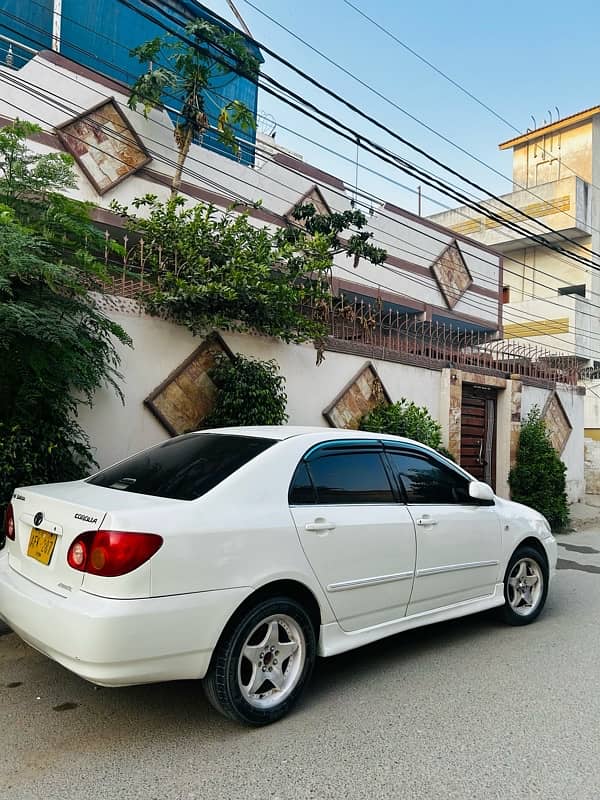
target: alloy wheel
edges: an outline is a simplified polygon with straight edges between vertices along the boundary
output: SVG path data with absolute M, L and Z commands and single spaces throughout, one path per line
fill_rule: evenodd
M 525 617 L 534 613 L 539 605 L 544 590 L 544 577 L 540 566 L 533 558 L 525 557 L 515 562 L 508 577 L 507 584 L 507 598 L 511 608 L 516 614 Z
M 242 695 L 251 706 L 262 709 L 271 708 L 281 703 L 292 693 L 302 674 L 306 656 L 306 644 L 304 634 L 300 626 L 291 616 L 280 614 L 268 616 L 253 628 L 242 647 L 238 664 L 238 682 Z

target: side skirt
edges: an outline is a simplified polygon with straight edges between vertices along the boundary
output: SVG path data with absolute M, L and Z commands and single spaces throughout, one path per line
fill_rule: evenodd
M 463 601 L 437 609 L 423 612 L 355 631 L 349 632 L 343 631 L 337 622 L 321 626 L 318 652 L 320 656 L 331 656 L 360 647 L 383 638 L 397 634 L 407 630 L 481 612 L 504 604 L 504 583 L 497 583 L 492 594 L 471 600 Z

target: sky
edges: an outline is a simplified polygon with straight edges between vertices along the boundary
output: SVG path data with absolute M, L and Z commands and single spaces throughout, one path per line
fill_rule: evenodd
M 499 152 L 497 144 L 533 127 L 554 118 L 565 116 L 600 103 L 600 92 L 597 87 L 597 33 L 600 22 L 600 4 L 595 0 L 578 0 L 576 13 L 568 13 L 571 6 L 552 0 L 541 3 L 510 0 L 500 3 L 436 0 L 348 0 L 511 124 L 502 121 L 362 17 L 343 0 L 234 0 L 254 37 L 418 147 L 484 187 L 487 193 L 503 194 L 512 191 L 511 151 Z M 276 120 L 276 141 L 318 166 L 356 185 L 357 144 L 346 142 L 262 91 L 259 97 L 259 112 Z M 351 127 L 356 134 L 367 136 L 395 153 L 458 185 L 460 181 L 381 130 L 347 110 L 267 55 L 262 70 Z M 379 198 L 417 212 L 417 180 L 363 152 L 358 158 L 358 186 Z M 431 214 L 459 204 L 423 185 L 422 213 Z M 305 46 L 260 13 L 258 8 L 377 91 L 382 99 Z M 207 6 L 231 20 L 235 20 L 225 0 L 204 0 Z

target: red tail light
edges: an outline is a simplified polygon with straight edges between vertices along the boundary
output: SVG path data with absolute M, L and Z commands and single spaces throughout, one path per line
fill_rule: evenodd
M 109 577 L 121 576 L 134 570 L 143 564 L 156 553 L 163 543 L 162 537 L 156 534 L 105 530 L 83 532 L 74 540 L 69 549 L 67 557 L 68 563 L 73 569 L 94 575 Z
M 4 517 L 4 532 L 6 537 L 11 540 L 15 540 L 15 525 L 14 514 L 12 504 L 9 503 L 5 510 Z

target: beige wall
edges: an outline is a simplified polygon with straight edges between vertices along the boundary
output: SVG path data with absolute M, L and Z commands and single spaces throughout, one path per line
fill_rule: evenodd
M 513 151 L 513 179 L 516 187 L 533 187 L 572 176 L 572 171 L 587 182 L 592 183 L 592 121 L 589 120 L 579 126 L 548 133 L 533 141 L 529 141 L 515 147 Z
M 542 247 L 532 246 L 511 251 L 505 255 L 504 266 L 504 285 L 510 287 L 510 302 L 520 302 L 529 300 L 533 297 L 539 298 L 556 297 L 558 293 L 558 288 L 568 285 L 590 284 L 590 272 L 585 266 L 555 252 Z M 586 258 L 585 252 L 575 246 L 564 244 L 564 249 Z M 592 248 L 592 237 L 583 237 L 577 241 L 584 247 Z
M 542 299 L 528 300 L 521 303 L 511 303 L 505 306 L 504 325 L 504 338 L 518 341 L 531 347 L 542 348 L 551 353 L 570 355 L 576 355 L 580 358 L 590 360 L 600 360 L 600 333 L 597 328 L 595 307 L 587 299 L 572 295 Z
M 523 386 L 517 381 L 467 373 L 453 369 L 435 370 L 328 351 L 322 366 L 315 366 L 315 350 L 311 344 L 289 345 L 264 337 L 220 332 L 231 350 L 262 359 L 275 359 L 286 380 L 289 422 L 293 424 L 327 426 L 322 412 L 370 359 L 393 402 L 403 397 L 425 407 L 442 425 L 445 443 L 454 451 L 459 451 L 461 391 L 461 381 L 492 385 L 498 387 L 497 461 L 497 493 L 508 497 L 507 479 L 520 419 L 534 403 L 544 406 L 550 390 Z M 108 389 L 98 390 L 92 410 L 84 406 L 80 413 L 80 422 L 90 438 L 97 460 L 102 467 L 167 438 L 168 434 L 144 405 L 144 399 L 199 346 L 202 340 L 193 336 L 183 327 L 140 313 L 134 303 L 117 298 L 102 298 L 101 303 L 105 311 L 128 331 L 134 341 L 134 349 L 119 347 L 122 361 L 124 404 Z M 574 431 L 565 451 L 571 500 L 577 500 L 583 489 L 583 397 L 572 390 L 561 390 L 561 398 L 573 425 Z
M 585 459 L 584 463 L 585 475 L 585 489 L 586 493 L 600 495 L 600 440 L 592 438 L 585 438 Z
M 82 407 L 80 414 L 80 422 L 90 437 L 98 461 L 103 467 L 130 454 L 167 438 L 168 434 L 143 404 L 144 399 L 203 341 L 180 326 L 143 314 L 104 309 L 127 330 L 134 342 L 134 349 L 119 347 L 125 401 L 123 406 L 113 391 L 102 389 L 98 391 L 93 409 Z M 262 359 L 275 359 L 285 377 L 290 424 L 328 426 L 322 412 L 369 359 L 365 357 L 327 352 L 323 365 L 315 366 L 316 351 L 311 344 L 289 345 L 268 338 L 220 332 L 231 350 Z M 434 418 L 439 419 L 442 414 L 440 406 L 440 372 L 401 364 L 371 359 L 385 388 L 394 401 L 404 397 L 428 408 Z M 133 304 L 117 300 L 116 302 L 133 308 Z
M 559 387 L 558 392 L 561 403 L 572 427 L 572 431 L 562 453 L 561 458 L 567 467 L 566 480 L 567 495 L 570 503 L 578 501 L 585 492 L 584 467 L 584 397 L 573 388 L 565 387 Z M 535 405 L 543 411 L 550 394 L 549 390 L 524 384 L 522 389 L 521 412 L 521 417 L 523 421 Z
M 586 387 L 585 406 L 585 428 L 590 430 L 594 438 L 600 438 L 600 381 L 597 379 L 593 379 L 584 383 Z M 598 434 L 594 433 L 598 430 Z
M 502 252 L 508 252 L 532 242 L 528 232 L 544 234 L 548 228 L 563 232 L 572 238 L 589 235 L 591 231 L 590 187 L 583 179 L 571 175 L 560 180 L 525 188 L 515 187 L 513 192 L 482 202 L 486 208 L 502 220 L 492 219 L 475 210 L 464 206 L 434 215 L 430 219 Z M 522 230 L 515 230 L 503 224 L 501 220 L 518 225 Z M 538 219 L 545 228 L 534 224 L 529 218 Z

